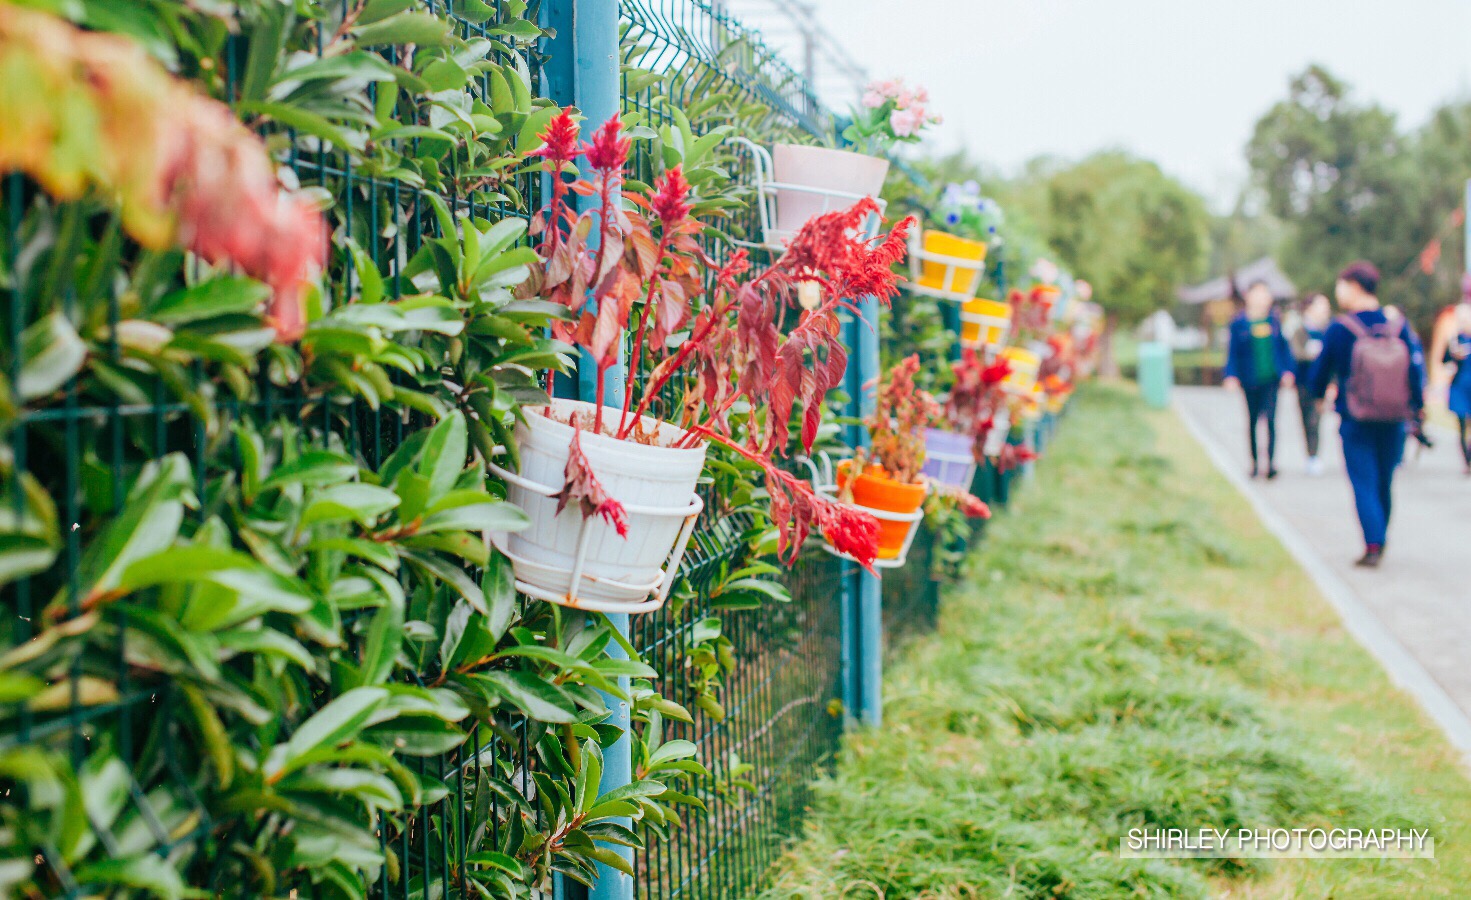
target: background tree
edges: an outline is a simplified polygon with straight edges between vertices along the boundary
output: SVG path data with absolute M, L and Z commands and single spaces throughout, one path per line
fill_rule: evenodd
M 1201 274 L 1209 245 L 1210 219 L 1201 197 L 1151 162 L 1122 151 L 1105 151 L 1073 164 L 1044 159 L 1032 163 L 1003 199 L 1009 218 L 1014 212 L 1035 227 L 1044 241 L 1076 276 L 1092 282 L 1095 297 L 1107 314 L 1106 341 L 1117 327 L 1132 325 L 1172 303 L 1177 287 Z
M 1374 262 L 1386 276 L 1380 292 L 1386 301 L 1405 307 L 1423 328 L 1438 307 L 1454 299 L 1461 263 L 1455 216 L 1467 176 L 1471 176 L 1471 105 L 1462 103 L 1441 107 L 1419 131 L 1401 133 L 1392 114 L 1377 105 L 1355 102 L 1349 86 L 1316 64 L 1291 80 L 1287 98 L 1275 105 L 1258 122 L 1246 152 L 1255 185 L 1269 213 L 1283 221 L 1285 230 L 1277 255 L 1285 271 L 1305 290 L 1328 290 L 1335 274 L 1346 262 L 1362 257 Z

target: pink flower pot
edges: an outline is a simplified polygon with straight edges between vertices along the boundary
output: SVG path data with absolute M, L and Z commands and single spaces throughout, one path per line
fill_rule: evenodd
M 778 184 L 800 186 L 802 190 L 778 188 L 776 192 L 776 231 L 787 240 L 810 219 L 818 215 L 847 208 L 865 196 L 879 197 L 890 165 L 887 159 L 846 151 L 801 145 L 775 144 L 772 151 L 773 178 Z

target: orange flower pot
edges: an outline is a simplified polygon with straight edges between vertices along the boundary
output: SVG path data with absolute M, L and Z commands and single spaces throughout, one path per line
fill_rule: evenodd
M 915 513 L 921 508 L 928 491 L 927 484 L 906 484 L 890 478 L 881 466 L 871 463 L 856 479 L 853 485 L 853 503 L 859 507 L 906 515 Z M 888 519 L 880 516 L 877 559 L 892 560 L 898 558 L 905 548 L 915 522 L 903 519 Z M 840 490 L 845 487 L 849 479 L 851 461 L 843 461 L 837 466 L 836 480 Z

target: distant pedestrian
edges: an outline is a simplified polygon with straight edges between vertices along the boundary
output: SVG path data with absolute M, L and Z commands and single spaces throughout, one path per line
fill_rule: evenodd
M 1454 313 L 1441 359 L 1442 363 L 1453 366 L 1455 370 L 1448 387 L 1447 404 L 1449 411 L 1457 417 L 1459 429 L 1459 442 L 1467 475 L 1471 475 L 1471 299 L 1465 299 L 1454 307 Z
M 1379 566 L 1384 551 L 1391 509 L 1393 475 L 1403 456 L 1407 422 L 1418 421 L 1423 409 L 1425 366 L 1420 343 L 1402 313 L 1393 307 L 1383 308 L 1377 296 L 1379 273 L 1372 264 L 1360 260 L 1345 268 L 1339 275 L 1334 290 L 1342 312 L 1326 330 L 1320 355 L 1311 372 L 1312 397 L 1321 400 L 1332 382 L 1338 385 L 1336 409 L 1341 418 L 1340 430 L 1345 464 L 1365 542 L 1365 552 L 1356 565 L 1372 568 Z
M 1306 472 L 1312 476 L 1321 475 L 1323 468 L 1319 456 L 1320 434 L 1320 414 L 1318 405 L 1312 394 L 1309 378 L 1313 364 L 1321 352 L 1324 334 L 1333 317 L 1330 300 L 1323 293 L 1313 293 L 1284 318 L 1283 329 L 1291 347 L 1295 362 L 1296 393 L 1305 437 L 1307 455 Z
M 1280 322 L 1272 310 L 1274 297 L 1266 282 L 1257 281 L 1248 288 L 1244 300 L 1244 311 L 1230 323 L 1229 343 L 1223 381 L 1227 387 L 1240 387 L 1246 400 L 1248 416 L 1248 440 L 1252 463 L 1251 477 L 1263 474 L 1269 479 L 1275 478 L 1276 416 L 1278 392 L 1283 384 L 1292 385 L 1295 381 L 1293 356 Z M 1258 423 L 1265 420 L 1266 440 L 1264 460 L 1258 449 Z

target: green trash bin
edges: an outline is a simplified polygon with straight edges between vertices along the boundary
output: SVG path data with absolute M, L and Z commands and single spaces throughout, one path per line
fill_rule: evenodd
M 1170 392 L 1173 385 L 1173 370 L 1172 353 L 1170 347 L 1160 342 L 1145 342 L 1138 345 L 1138 383 L 1142 397 L 1148 406 L 1158 409 L 1168 408 L 1170 401 Z

